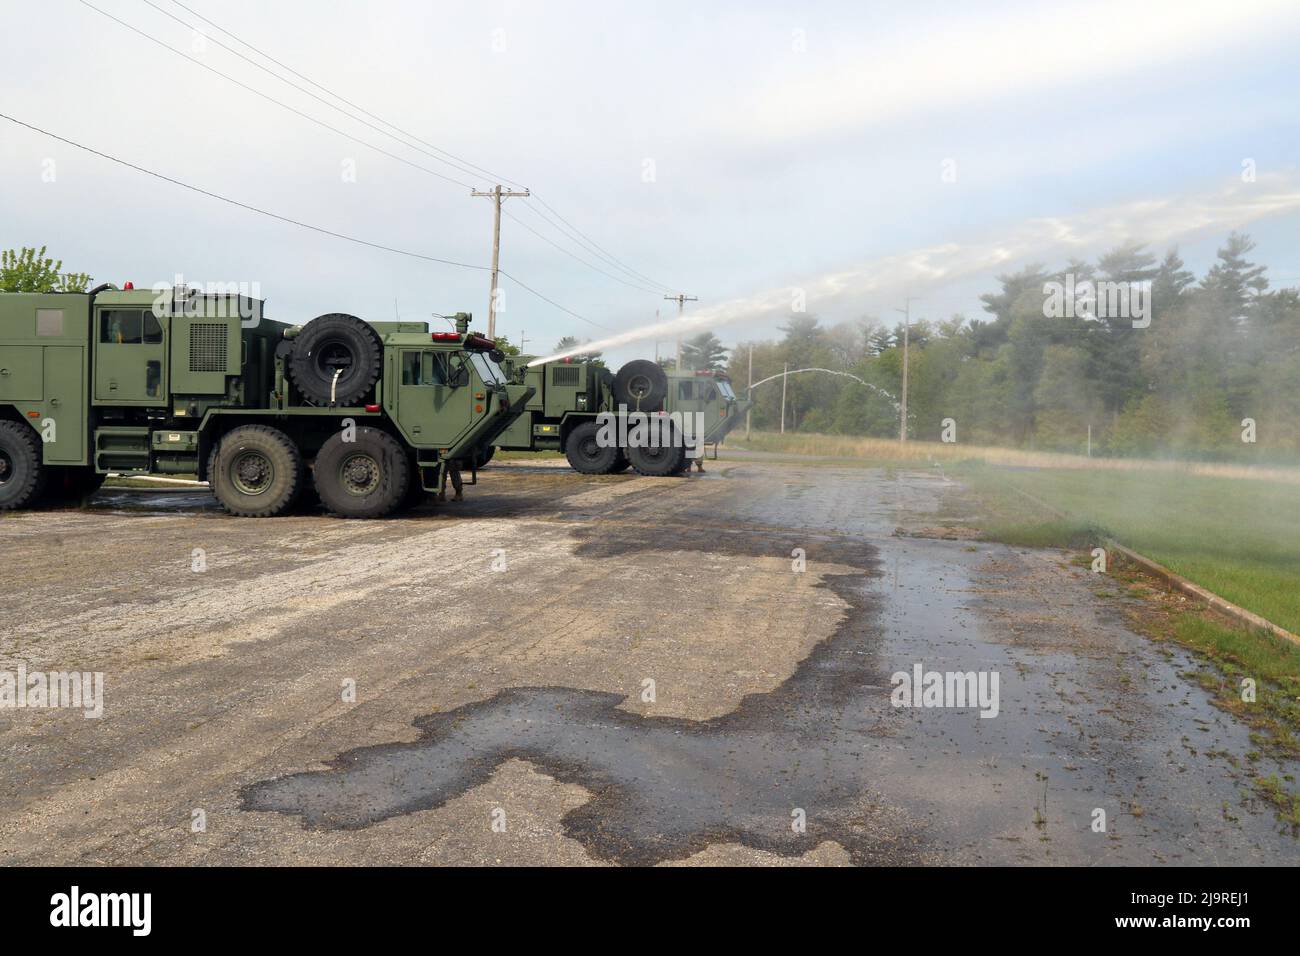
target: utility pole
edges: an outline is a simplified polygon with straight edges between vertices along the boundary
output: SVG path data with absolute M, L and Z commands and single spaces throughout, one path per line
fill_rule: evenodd
M 668 300 L 677 301 L 679 306 L 679 320 L 684 312 L 684 303 L 687 301 L 698 301 L 698 297 L 681 294 L 676 295 L 665 295 L 663 299 Z M 682 371 L 682 357 L 680 329 L 677 334 L 676 347 L 676 364 L 675 371 L 680 374 Z
M 489 197 L 494 199 L 494 228 L 491 276 L 491 291 L 489 303 L 487 336 L 490 340 L 495 337 L 495 316 L 498 288 L 498 277 L 501 215 L 501 207 L 504 199 L 514 197 L 527 197 L 531 194 L 527 188 L 521 192 L 505 190 L 499 184 L 489 191 L 472 190 L 471 197 Z
M 752 415 L 752 398 L 753 376 L 753 347 L 752 343 L 749 349 L 748 366 L 748 375 L 747 398 L 750 404 L 746 412 L 746 440 L 749 441 Z
M 785 429 L 786 390 L 788 378 L 788 363 L 784 363 L 782 383 L 781 418 L 780 433 L 784 435 Z
M 520 354 L 525 354 L 525 342 L 526 344 L 525 330 L 521 329 L 520 335 L 519 346 L 518 345 Z
M 910 312 L 910 303 L 915 299 L 908 296 L 905 300 L 905 309 L 894 309 L 898 312 L 905 315 L 903 351 L 902 384 L 902 389 L 900 411 L 900 442 L 905 443 L 907 439 L 907 411 L 909 360 Z

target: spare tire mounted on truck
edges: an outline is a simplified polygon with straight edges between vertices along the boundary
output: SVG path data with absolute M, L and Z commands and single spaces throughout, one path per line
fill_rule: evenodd
M 666 372 L 655 362 L 643 359 L 630 361 L 623 365 L 613 379 L 612 388 L 614 398 L 617 404 L 627 406 L 628 411 L 655 412 L 662 410 L 667 397 L 668 383 Z
M 340 313 L 332 313 L 320 316 L 308 323 L 294 340 L 288 370 L 294 384 L 302 395 L 314 404 L 346 406 L 357 403 L 373 388 L 382 371 L 382 341 L 374 328 L 356 316 Z

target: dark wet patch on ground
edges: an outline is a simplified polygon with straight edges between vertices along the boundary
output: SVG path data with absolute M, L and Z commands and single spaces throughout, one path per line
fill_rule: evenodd
M 243 809 L 298 814 L 309 827 L 360 828 L 398 815 L 438 807 L 486 781 L 506 761 L 519 757 L 562 782 L 582 785 L 593 797 L 563 818 L 564 831 L 598 858 L 637 865 L 682 858 L 718 842 L 733 842 L 783 855 L 803 854 L 827 839 L 841 844 L 856 863 L 904 862 L 916 858 L 921 842 L 911 826 L 872 826 L 878 807 L 872 795 L 872 764 L 868 751 L 889 711 L 888 677 L 880 673 L 866 578 L 876 573 L 877 551 L 859 538 L 787 533 L 755 534 L 752 529 L 692 529 L 675 524 L 670 538 L 675 549 L 750 555 L 787 555 L 802 546 L 821 560 L 859 570 L 828 575 L 823 584 L 850 606 L 834 635 L 814 649 L 789 679 L 770 693 L 748 695 L 732 713 L 707 721 L 637 715 L 623 710 L 624 696 L 558 687 L 512 687 L 484 701 L 416 719 L 422 736 L 415 742 L 362 748 L 339 755 L 328 768 L 250 785 L 242 792 Z M 579 555 L 599 560 L 619 556 L 626 562 L 647 548 L 643 528 L 606 526 L 596 531 L 578 528 Z M 806 816 L 806 830 L 793 825 L 800 812 Z

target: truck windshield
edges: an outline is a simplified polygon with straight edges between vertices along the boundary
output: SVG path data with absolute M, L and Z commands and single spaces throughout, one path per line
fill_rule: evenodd
M 735 400 L 736 396 L 730 383 L 722 380 L 718 380 L 717 384 L 724 398 L 731 400 Z
M 507 385 L 507 377 L 497 364 L 486 353 L 476 352 L 470 352 L 470 360 L 486 385 Z

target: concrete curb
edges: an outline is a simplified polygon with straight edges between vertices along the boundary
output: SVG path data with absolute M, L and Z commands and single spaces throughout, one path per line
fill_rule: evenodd
M 122 478 L 168 485 L 174 485 L 190 487 L 208 487 L 208 483 L 192 480 L 171 478 L 147 475 L 124 475 L 117 473 L 107 473 L 106 478 Z
M 1231 602 L 1196 584 L 1149 558 L 1121 544 L 1112 538 L 1106 538 L 1104 544 L 1147 572 L 1163 581 L 1172 588 L 1198 600 L 1220 613 L 1250 627 L 1262 630 L 1274 636 L 1300 646 L 1300 637 L 1272 622 Z M 1078 520 L 1014 485 L 1007 485 L 1013 490 L 1046 511 L 1064 520 Z

